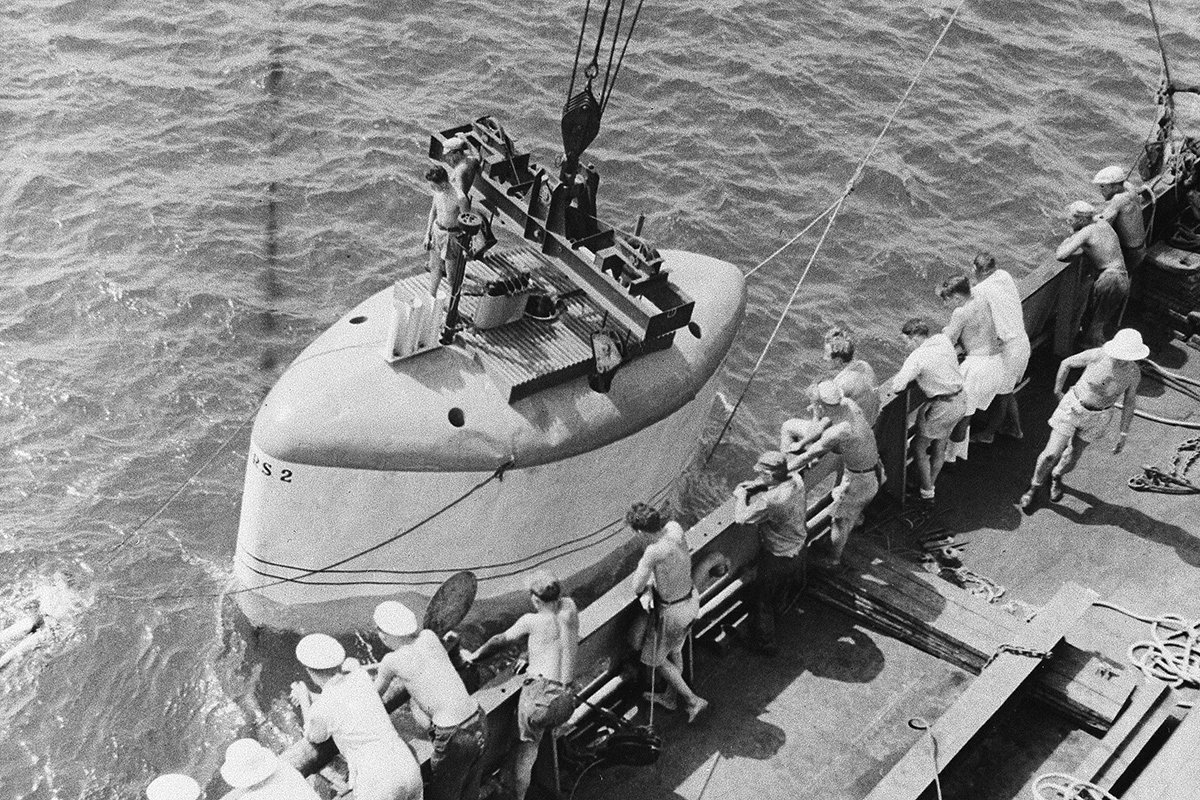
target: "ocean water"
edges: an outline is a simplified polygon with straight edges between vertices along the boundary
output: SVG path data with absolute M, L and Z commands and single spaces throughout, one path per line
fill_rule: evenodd
M 554 151 L 582 3 L 376 2 L 10 0 L 0 11 L 0 573 L 0 624 L 38 598 L 53 610 L 53 641 L 0 673 L 0 798 L 130 798 L 162 770 L 211 776 L 229 740 L 251 734 L 280 747 L 296 734 L 278 643 L 247 630 L 220 592 L 229 584 L 249 419 L 284 365 L 345 309 L 423 262 L 419 246 L 428 202 L 420 176 L 428 132 L 492 112 L 547 161 Z M 931 289 L 984 248 L 1018 276 L 1041 262 L 1064 227 L 1058 212 L 1105 163 L 1130 163 L 1154 121 L 1153 97 L 1161 67 L 1147 8 L 1136 1 L 1023 0 L 968 3 L 843 210 L 722 447 L 690 493 L 696 515 L 738 479 L 755 451 L 767 445 L 817 367 L 821 332 L 835 321 L 858 331 L 861 353 L 885 371 L 901 356 L 896 327 L 915 312 L 942 318 Z M 840 192 L 952 8 L 932 2 L 796 0 L 652 0 L 647 4 L 590 159 L 602 170 L 601 214 L 623 228 L 645 213 L 647 234 L 657 245 L 701 251 L 751 268 L 799 230 Z M 815 232 L 751 277 L 748 320 L 729 360 L 727 395 L 736 398 L 811 250 Z M 1157 7 L 1174 73 L 1195 83 L 1200 25 L 1186 0 L 1160 0 Z M 1196 120 L 1196 102 L 1180 97 L 1181 118 Z

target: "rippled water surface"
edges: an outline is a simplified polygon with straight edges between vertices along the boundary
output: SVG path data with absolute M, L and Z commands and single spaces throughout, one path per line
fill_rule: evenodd
M 428 201 L 420 180 L 428 131 L 494 112 L 517 139 L 550 158 L 582 3 L 236 2 L 11 0 L 0 11 L 0 570 L 0 624 L 32 597 L 56 608 L 55 641 L 0 674 L 0 797 L 130 798 L 159 770 L 211 775 L 227 742 L 247 733 L 281 746 L 298 730 L 271 658 L 290 658 L 279 643 L 252 636 L 218 594 L 229 582 L 249 417 L 283 365 L 348 307 L 421 263 L 420 237 Z M 1043 259 L 1060 226 L 1056 213 L 1104 163 L 1129 163 L 1151 125 L 1160 65 L 1147 10 L 1132 0 L 1084 3 L 1067 0 L 969 1 L 837 222 L 731 433 L 693 495 L 712 501 L 772 434 L 816 365 L 821 330 L 834 321 L 859 330 L 863 355 L 887 368 L 900 354 L 892 331 L 913 312 L 936 313 L 931 287 L 983 247 L 1020 275 Z M 656 244 L 708 253 L 751 268 L 837 196 L 940 29 L 950 8 L 927 2 L 781 0 L 649 1 L 591 158 L 603 172 L 601 213 L 625 228 L 642 212 Z M 816 239 L 811 236 L 752 276 L 748 320 L 731 356 L 727 394 L 737 395 Z M 1162 0 L 1158 10 L 1175 70 L 1195 82 L 1200 31 L 1189 1 Z M 196 470 L 200 475 L 122 548 L 116 547 Z

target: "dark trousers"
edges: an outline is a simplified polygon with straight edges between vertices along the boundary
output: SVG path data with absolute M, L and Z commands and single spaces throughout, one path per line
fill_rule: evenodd
M 763 647 L 771 647 L 775 645 L 776 618 L 798 594 L 804 590 L 806 583 L 806 548 L 791 558 L 778 556 L 761 549 L 757 562 L 757 577 L 752 588 L 751 626 L 753 639 L 756 645 Z
M 450 727 L 434 727 L 431 734 L 434 751 L 429 762 L 429 781 L 426 786 L 424 796 L 428 800 L 477 800 L 480 794 L 483 764 L 483 754 L 486 741 L 486 718 L 481 710 L 458 726 Z

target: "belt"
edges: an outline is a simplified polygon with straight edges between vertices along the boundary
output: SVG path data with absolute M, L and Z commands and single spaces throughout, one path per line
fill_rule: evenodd
M 431 723 L 430 728 L 433 733 L 447 732 L 453 734 L 463 726 L 481 717 L 483 711 L 481 706 L 477 706 L 476 710 L 470 715 L 455 725 L 443 726 Z
M 526 677 L 521 685 L 528 686 L 536 681 L 541 680 L 558 687 L 562 688 L 566 688 L 567 684 L 557 680 L 547 678 L 538 674 L 537 676 Z
M 1074 391 L 1074 387 L 1072 387 L 1072 393 L 1081 407 L 1086 410 L 1093 412 L 1100 412 L 1114 408 L 1114 405 L 1107 406 L 1102 408 L 1093 408 L 1082 401 L 1077 392 Z
M 463 229 L 459 226 L 454 226 L 448 227 L 444 226 L 439 223 L 435 222 L 435 226 L 439 229 L 443 231 L 450 232 L 458 232 Z
M 929 399 L 930 401 L 947 400 L 957 396 L 962 393 L 963 389 L 961 388 L 954 392 L 932 396 Z
M 684 602 L 692 598 L 694 591 L 694 586 L 693 589 L 683 596 L 677 599 L 668 601 L 663 599 L 662 597 L 655 592 L 655 598 L 658 603 L 664 607 L 668 607 L 674 605 Z
M 868 468 L 859 470 L 846 467 L 846 471 L 851 473 L 858 474 L 862 474 L 871 473 L 875 472 L 878 466 L 878 462 L 877 463 Z

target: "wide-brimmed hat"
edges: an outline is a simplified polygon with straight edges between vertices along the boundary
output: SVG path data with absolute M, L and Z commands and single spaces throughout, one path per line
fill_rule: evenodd
M 154 779 L 146 788 L 145 792 L 147 800 L 196 800 L 200 797 L 201 789 L 197 782 L 188 775 L 180 774 L 164 774 Z
M 325 634 L 316 633 L 308 635 L 301 639 L 296 648 L 296 656 L 302 665 L 310 669 L 319 670 L 332 669 L 341 665 L 346 655 L 343 647 L 336 639 Z
M 1126 328 L 1118 331 L 1111 340 L 1105 343 L 1102 347 L 1104 353 L 1112 358 L 1127 361 L 1134 361 L 1142 359 L 1149 355 L 1150 350 L 1143 342 L 1141 334 L 1136 329 Z
M 237 740 L 227 747 L 224 762 L 220 768 L 220 775 L 233 788 L 247 788 L 262 782 L 274 774 L 280 763 L 277 755 L 253 739 L 246 738 Z
M 411 636 L 420 629 L 416 618 L 412 611 L 403 604 L 397 601 L 385 601 L 377 605 L 373 618 L 379 630 L 386 634 L 396 636 Z
M 1123 184 L 1128 173 L 1126 169 L 1116 165 L 1112 165 L 1099 170 L 1094 177 L 1092 181 L 1096 185 L 1117 184 Z

